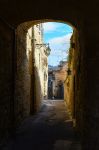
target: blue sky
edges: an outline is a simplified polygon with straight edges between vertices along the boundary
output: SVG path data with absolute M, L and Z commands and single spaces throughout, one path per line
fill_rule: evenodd
M 43 23 L 44 33 L 44 43 L 48 43 L 50 44 L 51 52 L 49 57 L 48 58 L 48 64 L 51 65 L 55 66 L 59 64 L 59 61 L 64 60 L 66 60 L 68 55 L 68 51 L 70 46 L 70 38 L 72 34 L 73 30 L 71 26 L 68 25 L 63 23 L 51 22 L 46 22 L 48 23 Z

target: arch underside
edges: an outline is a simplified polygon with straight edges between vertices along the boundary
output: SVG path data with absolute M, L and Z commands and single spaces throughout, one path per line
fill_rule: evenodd
M 8 2 L 1 1 L 0 3 L 2 7 L 2 9 L 0 9 L 0 17 L 4 19 L 9 22 L 12 26 L 16 27 L 21 24 L 25 22 L 33 21 L 33 23 L 33 24 L 41 22 L 41 20 L 45 22 L 49 20 L 52 21 L 66 22 L 68 24 L 74 27 L 77 27 L 77 29 L 80 25 L 83 17 L 82 13 L 82 9 L 78 9 L 77 6 L 78 3 L 75 3 L 71 1 L 69 2 L 68 0 L 67 4 L 62 3 L 53 1 L 53 3 L 49 2 L 45 3 L 43 3 L 43 1 L 38 2 L 32 1 L 28 2 L 28 1 L 26 2 L 22 0 L 20 1 L 18 0 L 17 3 L 15 3 L 11 0 L 10 2 L 6 1 Z M 32 22 L 28 23 L 28 28 L 32 26 L 31 25 Z M 10 7 L 10 12 L 9 10 Z

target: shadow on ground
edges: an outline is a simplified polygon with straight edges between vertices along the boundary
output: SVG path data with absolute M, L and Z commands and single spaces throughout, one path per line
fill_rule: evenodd
M 81 150 L 79 138 L 76 134 L 75 129 L 74 131 L 72 120 L 71 121 L 66 111 L 66 109 L 63 101 L 47 101 L 43 102 L 42 107 L 39 113 L 34 116 L 29 118 L 24 121 L 20 128 L 17 129 L 14 137 L 12 140 L 10 139 L 7 145 L 4 149 L 5 150 Z

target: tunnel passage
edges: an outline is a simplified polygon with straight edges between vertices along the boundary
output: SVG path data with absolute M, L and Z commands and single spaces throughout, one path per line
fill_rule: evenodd
M 29 34 L 30 31 L 32 35 L 33 34 L 30 30 L 32 29 L 30 27 L 28 31 L 27 25 L 28 27 L 28 22 L 27 22 L 20 25 L 17 30 L 17 42 L 18 40 L 17 47 L 17 66 L 16 83 L 16 100 L 14 101 L 20 101 L 16 103 L 20 106 L 17 106 L 19 113 L 22 112 L 22 116 L 20 113 L 19 116 L 20 118 L 20 114 L 24 119 L 23 115 L 27 116 L 32 112 L 30 111 L 39 110 L 42 98 L 41 84 L 40 83 L 39 75 L 35 66 L 36 61 L 34 57 L 35 53 L 33 40 L 31 35 L 31 38 Z M 74 78 L 74 71 L 80 68 L 80 64 L 79 62 L 81 58 L 78 39 L 78 33 L 76 29 L 74 29 L 74 31 L 73 35 L 71 39 L 71 43 L 69 61 L 69 69 L 71 68 L 72 73 L 70 77 L 68 74 L 68 78 L 65 82 L 65 88 L 69 90 L 65 91 L 65 100 L 67 104 L 72 116 L 74 112 L 77 116 L 76 111 L 80 112 L 79 111 L 80 107 L 78 105 L 77 107 L 77 111 L 74 107 L 73 101 L 74 97 L 74 91 L 73 89 L 74 85 L 73 86 Z M 78 88 L 79 86 L 79 74 L 75 75 L 75 79 L 76 85 L 75 83 L 75 88 Z M 79 102 L 79 94 L 77 89 L 75 96 L 77 97 L 75 97 L 77 104 L 76 104 L 77 106 Z M 27 39 L 29 35 L 30 43 L 30 47 L 27 46 Z M 30 26 L 34 24 L 33 23 L 29 22 Z M 20 99 L 18 98 L 18 94 L 21 94 L 19 95 Z M 24 42 L 26 47 L 24 48 Z M 34 92 L 33 94 L 33 90 L 34 88 Z M 71 84 L 68 86 L 66 85 Z M 72 111 L 76 110 L 75 111 L 75 112 Z M 25 34 L 28 33 L 27 35 Z M 39 90 L 39 94 L 38 92 Z M 33 98 L 34 96 L 34 100 Z M 21 106 L 20 104 L 21 102 Z
M 88 149 L 97 150 L 99 149 L 99 143 L 98 145 L 99 137 L 98 139 L 99 129 L 98 125 L 99 119 L 99 115 L 98 103 L 99 95 L 98 93 L 99 89 L 98 85 L 99 79 L 99 72 L 97 68 L 99 61 L 99 56 L 98 51 L 99 47 L 98 43 L 99 39 L 98 37 L 99 31 L 98 25 L 99 27 L 98 16 L 99 11 L 98 7 L 99 1 L 95 0 L 94 3 L 88 0 L 85 5 L 85 2 L 80 0 L 79 2 L 68 1 L 66 5 L 61 2 L 54 2 L 49 8 L 44 6 L 42 0 L 38 5 L 39 14 L 37 9 L 32 6 L 33 2 L 31 1 L 30 3 L 21 1 L 21 2 L 17 1 L 15 6 L 15 3 L 11 1 L 0 1 L 0 12 L 1 16 L 0 21 L 0 37 L 1 41 L 0 50 L 1 54 L 0 55 L 0 74 L 1 78 L 0 82 L 1 84 L 0 89 L 1 87 L 0 94 L 0 112 L 1 110 L 0 117 L 0 133 L 1 138 L 6 137 L 15 125 L 13 122 L 15 122 L 15 109 L 16 104 L 15 99 L 15 87 L 16 63 L 16 59 L 15 32 L 15 28 L 24 21 L 35 20 L 46 18 L 51 18 L 59 20 L 63 20 L 69 22 L 75 26 L 78 30 L 79 34 L 78 39 L 79 43 L 78 46 L 78 50 L 80 47 L 80 57 L 77 70 L 74 70 L 74 74 L 77 75 L 77 81 L 79 84 L 75 89 L 75 95 L 77 96 L 77 100 L 78 106 L 76 106 L 76 102 L 75 103 L 76 118 L 80 118 L 81 122 L 79 119 L 76 119 L 76 126 L 80 126 L 79 131 L 81 132 L 83 144 L 83 149 L 86 150 Z M 29 115 L 29 111 L 25 115 L 22 113 L 19 119 Z M 21 104 L 20 105 L 23 110 L 27 109 Z M 22 6 L 24 2 L 24 8 Z M 67 20 L 63 19 L 67 17 Z M 80 108 L 78 112 L 77 108 Z M 11 15 L 13 11 L 13 16 Z M 20 109 L 19 112 L 20 115 Z M 90 8 L 89 6 L 90 3 Z M 60 7 L 60 12 L 59 10 Z M 76 80 L 75 83 L 76 85 Z M 76 101 L 76 97 L 75 100 Z
M 32 37 L 33 36 L 33 32 L 30 32 L 30 27 L 33 26 L 33 22 L 26 22 L 20 25 L 19 25 L 15 31 L 15 39 L 16 45 L 14 50 L 14 54 L 13 54 L 15 59 L 14 62 L 14 74 L 15 72 L 13 87 L 14 85 L 14 99 L 12 99 L 11 104 L 11 108 L 13 112 L 11 114 L 12 119 L 10 123 L 11 123 L 12 127 L 10 127 L 12 131 L 12 128 L 16 128 L 23 120 L 31 115 L 35 112 L 39 110 L 41 102 L 41 100 L 40 93 L 41 89 L 37 89 L 40 87 L 39 83 L 40 85 L 39 76 L 37 79 L 37 74 L 36 69 L 34 65 L 35 61 L 34 56 L 34 45 Z M 71 45 L 70 50 L 72 55 L 74 55 L 71 60 L 68 61 L 73 64 L 71 66 L 72 72 L 78 68 L 78 64 L 76 64 L 76 59 L 78 60 L 80 59 L 79 55 L 80 51 L 79 51 L 77 32 L 75 28 L 74 30 L 73 37 L 71 40 Z M 73 95 L 74 95 L 72 87 L 73 81 L 72 82 L 74 74 L 75 73 L 72 73 L 72 76 L 69 82 L 70 86 L 70 88 L 68 85 L 69 91 L 64 94 L 69 96 L 65 96 L 65 100 L 67 104 L 69 110 L 71 114 L 72 117 L 75 112 L 75 118 L 72 119 L 79 119 L 79 123 L 80 122 L 80 118 L 76 118 L 76 112 L 77 111 L 81 108 L 77 107 L 78 110 L 76 110 L 74 113 L 74 107 L 73 100 L 74 99 Z M 75 47 L 72 47 L 72 43 L 76 44 L 75 45 Z M 65 84 L 67 90 L 67 80 Z M 28 42 L 30 42 L 29 46 L 28 47 Z M 76 96 L 79 96 L 77 92 Z M 76 84 L 77 87 L 78 83 L 78 81 Z M 79 125 L 77 123 L 78 127 L 79 129 Z M 78 105 L 78 102 L 75 104 Z M 73 50 L 76 49 L 76 51 Z M 38 92 L 39 90 L 39 94 Z

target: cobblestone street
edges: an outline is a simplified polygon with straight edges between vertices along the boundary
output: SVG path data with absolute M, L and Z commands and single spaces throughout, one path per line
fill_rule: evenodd
M 4 148 L 4 150 L 81 150 L 80 143 L 80 141 L 76 134 L 74 130 L 72 121 L 68 115 L 65 105 L 63 100 L 44 100 L 42 104 L 41 110 L 34 116 L 29 118 L 25 120 L 21 126 L 17 129 L 15 139 L 13 140 L 9 140 L 7 147 Z

